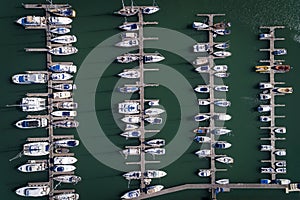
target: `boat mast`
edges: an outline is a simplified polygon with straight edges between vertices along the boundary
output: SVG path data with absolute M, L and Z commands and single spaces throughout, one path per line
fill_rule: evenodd
M 124 0 L 121 0 L 123 9 L 125 9 Z

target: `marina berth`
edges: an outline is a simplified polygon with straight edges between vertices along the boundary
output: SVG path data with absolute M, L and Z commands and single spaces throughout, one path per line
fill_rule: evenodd
M 70 29 L 68 28 L 62 27 L 58 27 L 56 28 L 50 29 L 51 34 L 52 33 L 61 35 L 66 34 L 70 32 Z
M 62 110 L 60 111 L 55 111 L 51 113 L 51 115 L 59 117 L 73 117 L 77 116 L 77 112 L 75 111 Z
M 135 78 L 139 78 L 141 74 L 140 75 L 140 71 L 136 70 L 124 70 L 123 72 L 118 74 L 120 77 L 125 78 L 131 79 Z
M 33 143 L 28 143 L 23 145 L 23 154 L 29 156 L 39 156 L 48 155 L 49 153 L 50 146 L 48 142 L 31 142 Z
M 145 144 L 152 147 L 160 147 L 165 145 L 165 140 L 163 139 L 151 139 L 153 140 L 146 141 Z
M 164 187 L 163 185 L 152 185 L 154 186 L 150 186 L 146 187 L 146 194 L 150 194 L 161 191 Z
M 210 47 L 209 43 L 198 43 L 193 46 L 193 51 L 196 52 L 205 52 L 210 51 Z
M 60 46 L 62 47 L 57 47 L 49 50 L 49 54 L 50 53 L 54 55 L 70 55 L 74 54 L 78 52 L 78 49 L 76 47 L 70 46 Z
M 53 9 L 48 9 L 48 11 L 55 15 L 65 17 L 70 17 L 74 18 L 76 15 L 76 11 L 74 9 L 68 8 L 55 8 Z
M 214 90 L 215 88 L 215 91 L 225 92 L 229 91 L 229 87 L 225 85 L 217 85 L 219 86 L 215 86 Z
M 227 134 L 231 132 L 231 130 L 223 128 L 217 128 L 213 130 L 212 133 L 216 135 L 223 135 Z
M 118 106 L 118 112 L 122 114 L 138 114 L 140 111 L 140 104 L 137 102 L 122 102 L 124 103 L 119 103 Z
M 210 89 L 209 86 L 205 85 L 198 85 L 195 89 L 194 87 L 194 91 L 200 93 L 209 93 Z
M 192 64 L 197 65 L 195 66 L 204 65 L 208 63 L 208 58 L 206 57 L 197 57 L 195 61 L 194 60 Z
M 126 86 L 118 88 L 120 92 L 125 93 L 133 93 L 139 91 L 139 87 L 135 86 Z
M 138 23 L 134 23 L 136 22 L 132 23 L 124 23 L 124 24 L 119 26 L 119 28 L 124 30 L 127 31 L 135 31 L 139 30 L 139 26 Z
M 55 165 L 52 167 L 50 167 L 50 170 L 54 172 L 71 172 L 75 170 L 76 168 L 75 166 L 71 165 Z
M 209 143 L 211 141 L 210 137 L 204 136 L 196 136 L 194 137 L 194 141 L 196 141 L 198 143 Z
M 269 116 L 260 116 L 260 121 L 263 122 L 270 122 L 271 121 L 271 117 Z
M 16 23 L 17 23 L 25 27 L 30 26 L 28 27 L 41 26 L 46 26 L 46 19 L 45 17 L 37 16 L 25 16 L 27 17 L 22 17 L 17 20 L 16 19 Z
M 78 103 L 74 102 L 70 102 L 66 101 L 65 102 L 61 102 L 53 103 L 52 106 L 58 109 L 71 109 L 69 110 L 77 109 L 78 107 Z
M 43 73 L 35 73 L 31 74 L 27 73 L 29 74 L 17 74 L 13 76 L 12 75 L 12 79 L 13 83 L 20 84 L 42 84 L 47 83 L 48 79 L 48 78 L 47 74 Z
M 134 47 L 139 45 L 139 43 L 138 39 L 133 39 L 129 40 L 124 40 L 115 44 L 115 46 L 120 47 L 128 47 L 126 48 L 130 47 Z
M 215 181 L 217 182 L 215 183 L 220 184 L 224 184 L 222 185 L 226 184 L 229 184 L 229 179 L 220 179 Z
M 222 157 L 220 157 L 216 158 L 216 161 L 226 164 L 231 164 L 235 161 L 234 160 L 232 157 L 224 156 Z
M 232 145 L 230 143 L 223 141 L 217 141 L 219 142 L 215 142 L 213 145 L 214 148 L 219 149 L 226 149 L 231 147 Z
M 52 197 L 56 200 L 78 200 L 79 198 L 79 194 L 75 193 L 65 193 L 61 194 L 55 195 Z
M 139 197 L 141 194 L 140 189 L 135 189 L 137 190 L 133 190 L 128 192 L 121 196 L 121 199 L 131 199 Z
M 78 88 L 76 86 L 75 84 L 66 83 L 64 84 L 57 84 L 52 86 L 53 89 L 63 91 L 70 91 Z
M 205 106 L 210 104 L 211 102 L 208 100 L 198 99 L 198 105 Z
M 209 25 L 204 23 L 198 22 L 193 22 L 192 27 L 198 30 L 206 29 L 209 28 Z
M 164 155 L 166 151 L 165 148 L 150 148 L 143 151 L 146 153 L 148 153 L 152 155 Z
M 57 176 L 53 177 L 54 180 L 62 183 L 68 183 L 75 184 L 81 181 L 81 177 L 74 175 L 59 175 L 61 176 Z
M 136 130 L 132 130 L 130 131 L 124 132 L 120 134 L 122 136 L 127 138 L 125 139 L 130 138 L 137 138 L 141 136 L 141 132 Z
M 125 131 L 133 130 L 138 129 L 139 129 L 139 126 L 132 124 L 126 124 Z
M 210 119 L 210 116 L 208 115 L 199 113 L 199 114 L 194 117 L 194 120 L 200 122 L 200 121 L 204 121 Z
M 194 153 L 199 157 L 209 157 L 211 154 L 211 150 L 207 149 L 201 149 L 203 150 L 199 150 Z
M 18 167 L 18 169 L 19 171 L 27 173 L 28 172 L 39 172 L 44 171 L 48 169 L 48 164 L 46 160 L 46 162 L 38 161 L 40 160 L 34 161 L 36 160 L 29 160 L 31 161 L 27 161 L 29 162 Z
M 26 119 L 18 121 L 15 125 L 19 128 L 25 129 L 32 128 L 42 128 L 47 126 L 48 125 L 48 121 L 47 118 L 40 118 L 36 119 Z
M 15 191 L 16 193 L 17 194 L 21 196 L 28 197 L 40 197 L 48 195 L 50 191 L 50 187 L 47 185 L 45 186 L 28 186 L 20 188 Z
M 227 57 L 233 55 L 229 52 L 227 51 L 217 51 L 213 53 L 214 56 L 219 57 Z
M 276 55 L 283 55 L 287 54 L 287 50 L 285 49 L 277 49 L 271 52 L 273 53 L 271 54 Z
M 162 118 L 154 116 L 153 117 L 149 117 L 145 118 L 145 122 L 146 121 L 151 124 L 161 124 L 162 122 Z
M 122 63 L 128 63 L 136 61 L 139 59 L 139 56 L 132 54 L 124 54 L 122 55 L 117 57 L 117 62 Z
M 152 54 L 148 54 L 144 55 L 143 59 L 144 61 L 144 63 L 150 63 L 159 62 L 165 59 L 165 57 L 164 57 L 159 53 L 156 53 Z
M 159 115 L 165 112 L 165 110 L 158 108 L 149 108 L 144 111 L 145 115 L 152 116 L 153 116 Z
M 126 123 L 139 123 L 141 119 L 139 116 L 132 116 L 128 115 L 124 117 L 121 119 L 121 120 Z
M 77 39 L 75 35 L 61 35 L 63 36 L 59 36 L 51 39 L 50 41 L 53 42 L 63 44 L 69 44 L 77 42 Z
M 193 132 L 197 134 L 206 134 L 210 132 L 210 128 L 206 127 L 199 127 L 193 130 Z
M 53 142 L 54 147 L 55 146 L 68 148 L 73 147 L 75 147 L 79 145 L 79 140 L 71 139 L 61 139 L 63 140 L 58 140 Z
M 64 99 L 71 98 L 72 97 L 72 93 L 68 91 L 64 91 L 62 92 L 54 92 L 52 95 L 53 99 Z
M 198 176 L 203 177 L 209 177 L 211 174 L 210 170 L 200 169 L 199 168 Z
M 77 159 L 75 157 L 65 156 L 57 156 L 59 157 L 54 157 L 53 159 L 53 163 L 54 165 L 65 164 L 73 164 L 77 162 Z
M 226 65 L 216 65 L 213 67 L 213 71 L 214 70 L 217 72 L 226 72 L 228 70 L 228 66 Z
M 72 73 L 76 73 L 77 71 L 77 67 L 76 65 L 60 64 L 56 64 L 51 66 L 50 65 L 49 69 L 54 72 L 61 72 Z
M 132 16 L 137 14 L 139 10 L 139 7 L 137 7 L 133 6 L 133 1 L 131 1 L 131 6 L 126 6 L 124 5 L 124 1 L 122 0 L 122 9 L 121 9 L 118 11 L 113 13 L 117 14 L 127 17 Z
M 46 109 L 46 99 L 42 98 L 34 97 L 24 97 L 26 98 L 22 98 L 22 101 L 20 105 L 22 107 L 22 111 L 28 112 L 37 111 L 41 111 Z
M 207 72 L 205 73 L 209 72 L 210 68 L 209 65 L 203 65 L 201 66 L 200 66 L 196 68 L 195 67 L 195 71 L 200 72 L 198 73 L 203 73 Z

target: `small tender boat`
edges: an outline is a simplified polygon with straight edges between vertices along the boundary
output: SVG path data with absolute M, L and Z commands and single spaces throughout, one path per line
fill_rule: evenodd
M 259 34 L 259 38 L 260 40 L 269 39 L 271 38 L 271 34 Z
M 218 85 L 217 87 L 216 85 L 214 89 L 217 91 L 224 92 L 226 92 L 230 90 L 228 89 L 229 87 L 225 85 Z
M 217 23 L 213 25 L 213 28 L 218 29 L 223 29 L 231 27 L 231 23 L 230 22 L 224 23 L 226 22 L 219 22 L 221 23 Z
M 200 93 L 209 93 L 210 89 L 209 86 L 205 85 L 199 85 L 193 90 Z
M 26 27 L 27 26 L 33 27 L 36 26 L 46 26 L 46 19 L 45 17 L 37 16 L 25 16 L 27 17 L 22 17 L 17 20 L 16 19 L 16 23 L 17 23 Z
M 53 89 L 58 90 L 64 91 L 68 91 L 72 90 L 77 89 L 76 85 L 75 84 L 67 83 L 63 83 L 61 84 L 57 84 L 52 86 Z
M 201 134 L 206 134 L 210 132 L 210 129 L 207 127 L 198 127 L 198 128 L 193 130 L 194 133 Z
M 53 159 L 53 163 L 54 165 L 63 164 L 63 165 L 66 164 L 73 164 L 77 162 L 77 159 L 74 157 L 65 156 L 61 156 L 59 157 L 54 157 Z
M 42 98 L 34 97 L 24 97 L 26 98 L 22 98 L 22 101 L 20 105 L 22 107 L 22 111 L 28 112 L 35 111 L 41 111 L 46 109 L 46 99 Z
M 60 34 L 60 35 L 69 33 L 70 31 L 70 29 L 68 28 L 63 27 L 59 27 L 57 28 L 51 29 L 50 32 L 56 34 Z
M 60 111 L 55 111 L 51 113 L 51 115 L 59 117 L 73 117 L 77 116 L 77 112 L 75 111 L 62 110 Z
M 271 121 L 271 117 L 269 116 L 260 116 L 260 121 L 263 122 L 270 122 Z
M 140 104 L 137 102 L 123 102 L 118 104 L 118 112 L 124 114 L 138 114 L 140 111 Z
M 222 72 L 218 72 L 213 75 L 220 78 L 225 78 L 229 77 L 230 73 Z
M 164 187 L 163 185 L 152 185 L 154 186 L 150 186 L 146 187 L 146 194 L 153 194 L 153 193 L 161 191 Z
M 200 105 L 205 106 L 210 104 L 211 102 L 208 100 L 198 99 L 198 105 Z
M 275 173 L 275 170 L 273 168 L 269 167 L 261 167 L 261 173 Z
M 50 53 L 54 55 L 69 55 L 74 54 L 78 52 L 78 49 L 76 47 L 70 46 L 60 46 L 62 47 L 57 47 L 49 50 L 49 54 Z
M 131 199 L 139 197 L 141 193 L 140 194 L 140 189 L 135 189 L 137 190 L 133 190 L 128 192 L 121 196 L 121 199 Z
M 217 128 L 213 130 L 212 133 L 216 135 L 222 135 L 227 134 L 231 132 L 231 130 L 223 128 Z
M 70 183 L 75 184 L 79 182 L 80 180 L 81 182 L 81 177 L 74 175 L 62 175 L 54 177 L 53 178 L 54 180 L 59 182 L 66 183 Z
M 48 169 L 48 165 L 47 162 L 37 162 L 34 160 L 30 160 L 32 161 L 28 161 L 30 162 L 25 164 L 18 167 L 18 169 L 19 171 L 27 173 L 28 172 L 35 172 L 46 171 L 44 170 Z
M 57 8 L 53 9 L 48 9 L 48 11 L 56 15 L 64 17 L 75 17 L 76 15 L 76 13 L 74 9 L 68 8 Z
M 28 197 L 39 197 L 48 195 L 50 191 L 50 187 L 47 185 L 45 186 L 28 186 L 20 188 L 15 191 L 16 193 L 17 194 L 21 196 Z
M 214 47 L 222 50 L 229 48 L 230 45 L 226 42 L 227 43 L 218 43 L 214 45 Z
M 127 63 L 131 62 L 136 61 L 139 59 L 139 56 L 132 54 L 124 54 L 122 55 L 117 57 L 117 62 L 122 63 Z
M 77 42 L 77 39 L 75 35 L 61 35 L 63 36 L 59 36 L 51 39 L 50 41 L 53 42 L 63 44 L 69 44 Z
M 67 102 L 59 102 L 52 104 L 54 108 L 55 107 L 59 109 L 72 109 L 70 110 L 77 109 L 78 107 L 78 103 L 74 102 L 70 102 L 66 101 Z
M 49 69 L 54 72 L 63 72 L 72 73 L 76 73 L 77 69 L 77 66 L 75 65 L 59 64 L 56 64 L 51 66 L 50 65 Z
M 259 88 L 262 89 L 269 89 L 273 88 L 273 85 L 269 83 L 260 82 L 259 84 Z
M 197 155 L 199 156 L 197 157 L 207 157 L 211 155 L 211 150 L 207 149 L 204 149 L 200 150 L 194 153 Z
M 55 147 L 54 150 L 54 152 L 58 154 L 62 154 L 69 153 L 70 150 L 67 148 L 62 148 L 58 147 L 60 148 Z
M 210 50 L 210 46 L 209 43 L 197 43 L 197 44 L 193 46 L 193 51 L 196 52 L 206 52 Z
M 198 176 L 203 177 L 209 177 L 211 174 L 210 170 L 200 169 L 199 168 Z
M 71 172 L 75 170 L 76 168 L 75 166 L 71 165 L 55 165 L 52 167 L 50 167 L 50 170 L 56 172 Z
M 138 91 L 139 89 L 139 87 L 135 86 L 123 86 L 125 87 L 120 87 L 119 90 L 120 92 L 125 93 L 133 93 Z
M 275 163 L 275 166 L 278 167 L 286 167 L 286 161 L 279 161 Z
M 164 155 L 166 151 L 164 148 L 152 148 L 144 150 L 145 153 L 148 153 L 152 155 Z
M 115 44 L 115 46 L 120 47 L 134 47 L 139 45 L 138 39 L 133 39 L 129 40 L 124 40 Z
M 216 158 L 216 161 L 226 164 L 230 164 L 234 162 L 234 159 L 232 157 L 224 156 L 222 157 Z
M 118 74 L 120 77 L 125 78 L 139 78 L 140 76 L 140 71 L 136 70 L 127 70 L 123 72 Z
M 260 100 L 266 100 L 271 99 L 271 95 L 270 94 L 266 94 L 262 93 L 264 94 L 259 94 Z
M 267 179 L 261 179 L 260 182 L 262 184 L 270 184 L 271 182 L 271 180 Z
M 141 151 L 139 148 L 127 148 L 123 150 L 122 149 L 122 153 L 126 156 L 125 157 L 129 155 L 140 155 Z
M 23 154 L 29 156 L 40 156 L 47 155 L 49 154 L 49 150 L 50 146 L 48 142 L 31 142 L 33 143 L 28 143 L 23 145 Z
M 52 16 L 47 19 L 49 24 L 52 25 L 66 25 L 71 24 L 73 20 L 67 17 L 60 17 Z
M 209 65 L 204 65 L 200 66 L 196 68 L 195 67 L 195 71 L 199 72 L 200 73 L 209 72 L 210 68 Z
M 158 108 L 149 108 L 144 111 L 145 115 L 151 116 L 155 116 L 161 114 L 165 112 L 165 110 Z
M 26 119 L 18 121 L 15 125 L 19 128 L 27 129 L 29 128 L 33 128 L 46 127 L 48 125 L 48 121 L 47 118 L 40 118 L 36 119 Z
M 270 145 L 261 145 L 261 149 L 259 150 L 264 151 L 270 151 L 274 148 Z
M 275 50 L 271 53 L 274 55 L 283 55 L 287 54 L 287 50 L 285 49 L 279 49 Z
M 216 65 L 212 68 L 217 72 L 226 72 L 228 70 L 228 66 L 226 65 Z
M 199 122 L 200 121 L 204 121 L 209 119 L 211 117 L 208 115 L 199 113 L 199 114 L 194 117 L 194 120 Z
M 139 126 L 131 124 L 126 124 L 125 131 L 134 130 L 139 128 Z
M 259 105 L 257 109 L 258 111 L 258 112 L 262 113 L 263 112 L 270 112 L 271 110 L 271 105 Z
M 214 102 L 215 105 L 221 107 L 227 107 L 231 106 L 231 102 L 226 100 L 218 100 Z
M 159 106 L 159 100 L 152 100 L 148 102 L 148 105 L 151 106 Z
M 139 30 L 139 26 L 138 23 L 124 23 L 123 25 L 119 26 L 119 28 L 127 31 L 134 31 Z
M 209 25 L 204 23 L 198 22 L 193 22 L 193 26 L 192 24 L 193 28 L 194 28 L 198 30 L 205 29 L 206 29 L 210 26 Z
M 277 156 L 286 156 L 286 150 L 278 150 L 274 152 Z
M 219 149 L 226 149 L 231 147 L 232 145 L 230 143 L 222 141 L 217 141 L 219 142 L 215 142 L 213 145 L 214 148 Z
M 215 183 L 220 184 L 229 184 L 229 179 L 220 179 L 215 181 L 217 182 Z
M 159 11 L 159 7 L 157 6 L 150 6 L 143 8 L 142 12 L 144 13 L 142 14 L 152 14 L 158 11 Z
M 286 133 L 286 128 L 284 127 L 277 127 L 279 128 L 275 128 L 274 131 L 275 133 L 284 134 Z
M 228 35 L 232 32 L 230 30 L 226 29 L 217 29 L 213 30 L 214 33 L 220 35 Z
M 204 136 L 196 136 L 194 137 L 194 141 L 196 141 L 198 143 L 209 143 L 211 141 L 210 137 Z
M 57 80 L 62 81 L 71 79 L 73 76 L 70 74 L 63 72 L 65 73 L 52 73 L 51 75 L 51 79 L 53 80 Z
M 148 63 L 159 62 L 165 59 L 166 58 L 161 55 L 162 54 L 157 53 L 155 54 L 149 54 L 144 56 L 143 59 L 145 63 Z
M 274 93 L 290 94 L 293 92 L 293 88 L 291 87 L 283 87 L 279 88 L 281 87 L 277 87 L 272 90 Z
M 66 99 L 72 97 L 72 93 L 69 91 L 65 91 L 61 92 L 54 92 L 53 95 L 53 99 Z
M 165 140 L 163 139 L 155 139 L 147 141 L 146 140 L 145 144 L 153 147 L 160 147 L 165 145 Z
M 12 77 L 12 81 L 17 84 L 42 84 L 47 82 L 48 80 L 47 74 L 39 73 L 28 74 L 30 73 L 26 74 L 17 74 L 13 76 Z
M 276 173 L 283 173 L 281 174 L 286 173 L 287 169 L 286 171 L 286 168 L 277 168 L 275 169 Z
M 134 116 L 128 115 L 123 118 L 121 120 L 126 123 L 139 123 L 141 119 L 140 118 L 139 116 Z
M 195 61 L 193 61 L 193 64 L 199 66 L 200 65 L 204 65 L 208 63 L 208 58 L 206 57 L 197 57 Z
M 231 53 L 227 51 L 217 51 L 213 53 L 214 56 L 221 57 L 226 57 L 231 56 Z
M 223 113 L 219 113 L 217 114 L 213 117 L 217 120 L 223 121 L 227 121 L 231 119 L 231 116 L 227 114 Z
M 140 137 L 141 133 L 141 132 L 136 130 L 132 130 L 130 131 L 124 132 L 120 134 L 122 136 L 128 138 L 136 138 Z
M 55 195 L 52 197 L 56 200 L 78 200 L 79 198 L 79 194 L 75 193 L 65 193 L 61 194 Z
M 61 139 L 63 140 L 58 140 L 53 142 L 54 147 L 55 146 L 68 148 L 73 147 L 75 147 L 79 145 L 79 140 L 71 139 Z
M 151 124 L 161 124 L 162 122 L 162 118 L 158 117 L 154 117 L 156 116 L 152 117 L 145 118 L 145 122 L 146 121 Z

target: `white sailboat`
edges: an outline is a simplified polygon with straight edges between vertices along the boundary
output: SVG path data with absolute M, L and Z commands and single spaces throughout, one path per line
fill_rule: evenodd
M 165 145 L 165 140 L 163 139 L 155 139 L 147 141 L 146 140 L 145 144 L 153 147 L 160 147 Z
M 152 148 L 144 150 L 145 153 L 148 153 L 152 155 L 164 155 L 166 151 L 165 148 Z
M 51 39 L 50 41 L 53 42 L 63 44 L 69 44 L 77 42 L 77 39 L 75 35 L 61 35 L 63 36 L 59 36 Z
M 79 198 L 79 194 L 75 193 L 65 193 L 61 194 L 55 195 L 52 197 L 56 200 L 78 200 Z
M 52 80 L 63 81 L 71 79 L 71 78 L 74 76 L 65 72 L 62 73 L 53 73 L 51 74 L 51 78 Z
M 126 70 L 126 71 L 124 70 L 123 72 L 118 74 L 120 77 L 125 78 L 131 79 L 135 78 L 139 78 L 140 76 L 141 75 L 139 70 Z
M 155 54 L 145 54 L 144 58 L 143 59 L 145 63 L 150 63 L 159 62 L 165 59 L 166 58 L 161 55 L 162 54 L 157 53 L 153 53 Z
M 141 131 L 133 130 L 129 130 L 131 131 L 127 131 L 120 134 L 122 136 L 128 138 L 137 138 L 141 136 Z
M 227 164 L 230 164 L 234 162 L 234 159 L 230 157 L 226 156 L 224 156 L 222 157 L 216 158 L 216 161 Z
M 121 119 L 123 122 L 128 123 L 139 123 L 141 119 L 139 116 L 134 116 L 128 115 L 126 116 L 125 114 L 125 117 Z
M 139 45 L 139 43 L 138 39 L 133 39 L 129 40 L 124 40 L 115 44 L 115 46 L 120 47 L 125 47 L 129 48 L 130 47 L 134 47 Z
M 70 46 L 60 46 L 62 47 L 57 47 L 49 50 L 48 52 L 54 55 L 70 55 L 74 54 L 78 52 L 78 49 L 76 47 Z
M 165 110 L 158 108 L 149 108 L 145 110 L 145 115 L 151 116 L 155 116 L 161 114 L 165 112 Z
M 58 110 L 60 111 L 55 111 L 51 113 L 51 115 L 59 117 L 73 117 L 77 116 L 77 111 L 62 110 Z
M 75 157 L 67 156 L 56 156 L 58 157 L 54 157 L 53 160 L 53 164 L 55 165 L 64 164 L 62 165 L 67 164 L 73 164 L 77 162 L 77 159 Z

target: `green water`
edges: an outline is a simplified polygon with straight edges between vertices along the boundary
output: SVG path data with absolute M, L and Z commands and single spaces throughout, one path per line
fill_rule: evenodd
M 257 183 L 259 179 L 269 177 L 259 173 L 259 168 L 264 165 L 259 160 L 268 158 L 268 154 L 259 151 L 260 137 L 268 136 L 259 130 L 258 113 L 254 110 L 260 103 L 257 99 L 258 90 L 257 85 L 259 81 L 267 80 L 267 76 L 254 73 L 253 66 L 257 65 L 260 59 L 267 59 L 267 54 L 258 51 L 258 49 L 268 47 L 268 43 L 257 40 L 260 25 L 285 25 L 286 29 L 277 31 L 276 35 L 287 39 L 276 43 L 276 47 L 284 47 L 288 49 L 288 54 L 283 59 L 294 68 L 288 74 L 276 75 L 276 80 L 285 82 L 289 86 L 293 86 L 294 94 L 275 99 L 279 103 L 285 103 L 287 107 L 275 109 L 277 113 L 286 115 L 286 119 L 278 119 L 276 123 L 287 127 L 286 141 L 278 141 L 278 147 L 287 149 L 287 166 L 288 174 L 277 177 L 289 178 L 294 182 L 299 182 L 298 170 L 300 166 L 298 143 L 297 116 L 298 112 L 297 101 L 299 97 L 299 72 L 297 68 L 300 37 L 300 20 L 299 16 L 300 2 L 293 0 L 267 0 L 263 1 L 251 0 L 243 2 L 235 0 L 197 1 L 199 0 L 173 1 L 162 0 L 158 2 L 161 9 L 157 14 L 144 17 L 149 21 L 154 20 L 159 21 L 159 27 L 169 28 L 180 32 L 198 41 L 206 41 L 208 35 L 191 30 L 191 22 L 203 19 L 195 17 L 196 13 L 225 13 L 226 17 L 219 17 L 220 21 L 224 19 L 232 22 L 232 35 L 216 39 L 220 41 L 230 40 L 230 50 L 233 56 L 224 60 L 225 64 L 229 65 L 231 76 L 223 82 L 231 87 L 226 97 L 231 100 L 232 106 L 227 111 L 233 116 L 232 121 L 226 122 L 225 126 L 233 130 L 233 134 L 222 139 L 230 142 L 234 145 L 225 152 L 235 158 L 235 163 L 229 166 L 219 165 L 217 167 L 228 168 L 228 172 L 218 172 L 217 177 L 222 178 L 230 177 L 231 182 L 246 182 Z M 45 55 L 41 53 L 25 53 L 23 47 L 44 47 L 44 32 L 37 30 L 25 30 L 21 27 L 16 25 L 13 21 L 22 16 L 34 14 L 41 15 L 41 10 L 25 10 L 20 3 L 36 3 L 36 1 L 7 1 L 2 2 L 0 13 L 1 35 L 0 40 L 1 70 L 0 76 L 1 98 L 0 102 L 1 120 L 1 137 L 0 153 L 1 163 L 0 170 L 2 174 L 0 184 L 1 199 L 15 200 L 23 198 L 14 194 L 14 190 L 19 187 L 25 186 L 27 182 L 47 181 L 47 173 L 23 174 L 18 172 L 16 168 L 30 158 L 25 157 L 9 162 L 8 160 L 21 151 L 27 137 L 42 137 L 47 135 L 46 130 L 19 130 L 14 127 L 14 122 L 27 116 L 17 108 L 6 108 L 5 104 L 16 104 L 28 92 L 46 92 L 44 85 L 22 86 L 11 84 L 10 77 L 14 74 L 29 70 L 40 70 L 45 68 Z M 55 60 L 72 61 L 79 66 L 91 50 L 107 38 L 120 32 L 116 27 L 122 23 L 123 18 L 111 14 L 121 6 L 120 1 L 103 1 L 89 0 L 87 1 L 68 1 L 77 10 L 78 14 L 72 25 L 72 32 L 79 38 L 75 46 L 79 48 L 79 54 L 65 58 L 55 58 Z M 94 158 L 86 149 L 83 144 L 73 150 L 79 159 L 76 173 L 84 179 L 76 186 L 64 186 L 58 188 L 75 188 L 83 200 L 98 199 L 110 200 L 119 198 L 124 192 L 138 187 L 138 181 L 132 181 L 128 190 L 126 181 L 121 177 L 122 172 L 107 167 Z M 117 136 L 121 131 L 112 120 L 110 101 L 110 94 L 118 78 L 114 75 L 122 71 L 116 64 L 112 64 L 106 71 L 99 84 L 95 95 L 97 115 L 100 123 L 110 140 L 121 148 L 126 145 L 136 143 Z M 198 168 L 210 167 L 207 160 L 200 160 L 193 154 L 200 146 L 193 143 L 180 158 L 164 169 L 169 175 L 159 180 L 153 180 L 153 184 L 162 184 L 166 187 L 176 186 L 185 183 L 201 183 L 209 180 L 197 177 L 196 173 Z M 157 88 L 146 88 L 146 96 L 159 98 L 166 109 L 168 114 L 167 123 L 157 137 L 165 138 L 169 143 L 174 136 L 172 134 L 177 131 L 180 118 L 178 101 L 172 100 L 176 96 L 167 88 L 161 86 Z M 217 198 L 223 200 L 258 199 L 291 200 L 300 199 L 299 193 L 286 194 L 280 190 L 233 190 L 229 193 L 220 194 Z M 172 53 L 159 50 L 167 58 L 161 63 L 172 67 L 185 76 L 193 87 L 203 82 L 196 73 L 192 72 L 193 67 L 182 58 Z M 170 194 L 152 199 L 209 199 L 209 192 L 202 190 L 192 190 Z M 77 134 L 75 130 L 54 130 L 56 134 Z M 149 5 L 153 2 L 143 0 L 136 3 Z M 187 137 L 192 138 L 192 133 L 187 131 Z

